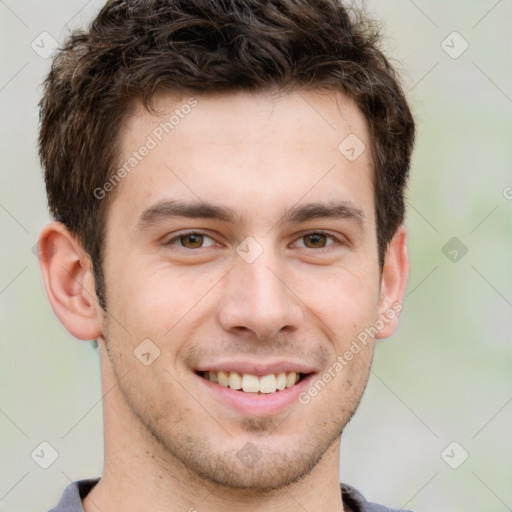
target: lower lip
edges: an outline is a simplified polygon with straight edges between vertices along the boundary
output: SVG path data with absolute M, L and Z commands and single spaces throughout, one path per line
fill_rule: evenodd
M 266 394 L 260 393 L 252 393 L 235 390 L 210 381 L 196 374 L 197 377 L 215 398 L 215 400 L 221 402 L 245 415 L 262 416 L 269 416 L 281 412 L 294 403 L 298 403 L 298 395 L 309 386 L 315 374 L 310 374 L 290 388 Z

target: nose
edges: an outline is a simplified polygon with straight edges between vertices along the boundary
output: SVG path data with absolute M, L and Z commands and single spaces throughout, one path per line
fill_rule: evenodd
M 272 339 L 286 331 L 290 333 L 297 330 L 304 317 L 303 302 L 293 291 L 293 285 L 290 275 L 286 270 L 272 254 L 270 250 L 265 250 L 256 261 L 249 263 L 236 255 L 232 270 L 225 277 L 224 287 L 221 300 L 218 304 L 217 309 L 218 320 L 224 330 L 232 334 L 247 336 L 263 341 Z

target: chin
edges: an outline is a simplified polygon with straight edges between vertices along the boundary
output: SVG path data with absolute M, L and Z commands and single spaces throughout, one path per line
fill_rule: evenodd
M 260 458 L 256 460 L 243 462 L 239 460 L 238 453 L 235 455 L 231 452 L 221 455 L 213 468 L 209 463 L 207 468 L 198 466 L 194 470 L 216 485 L 231 490 L 246 491 L 252 493 L 267 493 L 281 489 L 299 481 L 310 473 L 324 454 L 314 454 L 299 453 L 287 454 L 272 452 L 273 453 L 260 452 Z

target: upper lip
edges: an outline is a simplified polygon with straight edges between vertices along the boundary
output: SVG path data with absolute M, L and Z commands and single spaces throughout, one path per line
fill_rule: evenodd
M 242 374 L 250 374 L 258 376 L 273 374 L 292 372 L 301 373 L 312 373 L 316 371 L 310 364 L 299 362 L 287 361 L 261 362 L 239 361 L 229 360 L 229 361 L 210 363 L 204 363 L 195 368 L 196 372 L 208 371 L 223 371 L 236 372 Z

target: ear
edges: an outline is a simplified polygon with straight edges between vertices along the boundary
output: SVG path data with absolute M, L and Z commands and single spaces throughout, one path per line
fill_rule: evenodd
M 41 271 L 48 299 L 56 315 L 67 330 L 75 337 L 84 340 L 93 340 L 102 334 L 102 311 L 98 303 L 95 291 L 95 283 L 90 259 L 77 240 L 62 223 L 52 222 L 43 228 L 40 235 L 38 245 L 38 253 Z
M 388 245 L 381 277 L 381 290 L 379 304 L 379 318 L 385 326 L 376 335 L 376 339 L 383 339 L 392 335 L 395 331 L 397 327 L 399 314 L 402 309 L 402 303 L 409 272 L 409 264 L 407 248 L 407 234 L 405 226 L 402 224 L 398 229 Z

